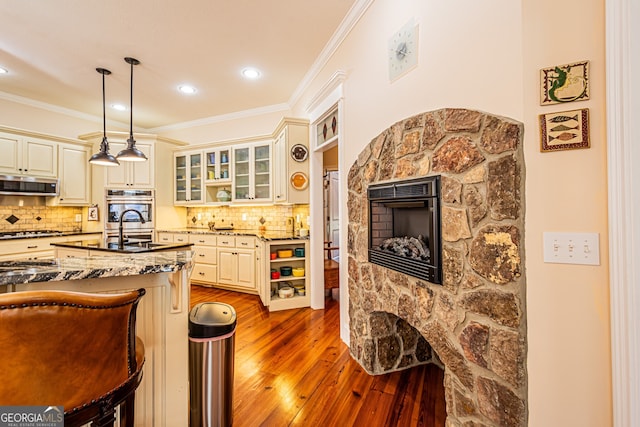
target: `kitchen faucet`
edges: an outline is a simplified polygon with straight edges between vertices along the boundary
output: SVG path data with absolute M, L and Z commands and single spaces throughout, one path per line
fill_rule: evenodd
M 120 214 L 119 223 L 119 232 L 118 247 L 119 249 L 123 249 L 124 245 L 123 230 L 123 221 L 124 217 L 127 212 L 135 212 L 140 218 L 142 225 L 146 222 L 142 214 L 142 213 L 135 209 L 126 209 Z

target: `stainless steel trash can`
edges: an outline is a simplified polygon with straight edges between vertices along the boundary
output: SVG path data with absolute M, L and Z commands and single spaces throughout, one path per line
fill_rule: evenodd
M 190 385 L 190 427 L 227 427 L 233 424 L 233 394 L 236 315 L 235 309 L 230 305 L 219 302 L 206 302 L 195 305 L 189 315 L 189 363 Z

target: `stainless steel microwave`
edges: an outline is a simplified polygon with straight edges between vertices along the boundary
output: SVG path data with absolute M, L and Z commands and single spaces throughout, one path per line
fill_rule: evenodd
M 0 175 L 0 194 L 5 195 L 24 195 L 47 196 L 58 196 L 59 192 L 59 183 L 58 179 L 40 177 L 22 176 Z

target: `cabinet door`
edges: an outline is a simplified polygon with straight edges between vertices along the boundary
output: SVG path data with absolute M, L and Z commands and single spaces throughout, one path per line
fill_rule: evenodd
M 88 161 L 91 155 L 89 147 L 86 147 L 61 145 L 59 154 L 60 178 L 60 188 L 59 205 L 81 205 L 90 203 L 90 180 L 89 165 Z
M 252 181 L 253 185 L 253 199 L 257 201 L 266 201 L 271 200 L 271 144 L 269 143 L 253 146 L 253 177 Z
M 252 195 L 251 192 L 251 186 L 250 179 L 251 175 L 250 160 L 250 147 L 244 147 L 242 148 L 234 148 L 234 163 L 233 194 L 234 201 L 251 200 Z
M 8 174 L 18 174 L 22 172 L 18 170 L 22 154 L 20 150 L 20 145 L 21 139 L 13 135 L 12 134 L 0 134 L 0 153 L 3 153 L 0 157 L 0 172 Z
M 174 158 L 174 202 L 177 204 L 185 204 L 187 201 L 187 155 L 176 155 Z
M 189 154 L 188 158 L 189 174 L 188 201 L 193 202 L 201 202 L 203 194 L 203 171 L 202 152 Z
M 25 138 L 23 141 L 23 162 L 22 160 L 23 173 L 38 176 L 57 177 L 58 149 L 58 144 L 54 142 L 32 138 Z
M 273 196 L 274 202 L 278 203 L 287 202 L 287 152 L 286 129 L 284 129 L 278 136 L 274 142 L 273 163 L 273 179 L 274 185 Z
M 236 249 L 237 265 L 237 279 L 236 284 L 239 286 L 244 288 L 255 289 L 255 250 L 248 250 Z
M 106 187 L 126 187 L 128 182 L 127 179 L 127 175 L 126 171 L 128 166 L 131 165 L 126 162 L 120 162 L 120 166 L 106 167 L 103 168 L 106 170 Z M 112 155 L 116 156 L 118 152 L 119 152 L 126 148 L 126 144 L 119 142 L 109 142 L 109 151 Z
M 154 188 L 154 161 L 153 144 L 136 143 L 136 147 L 146 155 L 148 159 L 147 161 L 139 162 L 130 162 L 130 175 L 128 178 L 128 184 L 137 188 Z
M 235 284 L 235 282 L 237 271 L 237 259 L 234 249 L 222 249 L 218 248 L 218 282 L 224 284 Z

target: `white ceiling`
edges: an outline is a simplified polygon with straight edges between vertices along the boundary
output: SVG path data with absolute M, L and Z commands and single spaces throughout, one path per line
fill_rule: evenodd
M 113 73 L 105 78 L 107 106 L 113 103 L 129 105 L 130 65 L 123 60 L 126 55 L 138 59 L 141 64 L 134 67 L 133 119 L 135 128 L 148 130 L 236 112 L 268 107 L 288 102 L 356 0 L 104 0 L 3 0 L 0 4 L 0 66 L 9 70 L 8 74 L 0 75 L 0 98 L 13 99 L 30 103 L 43 103 L 102 118 L 102 77 L 95 69 L 102 66 Z M 256 81 L 246 81 L 240 75 L 240 70 L 248 65 L 262 69 L 263 77 Z M 107 121 L 129 124 L 129 112 L 118 112 L 108 107 Z M 199 88 L 197 94 L 186 96 L 179 93 L 176 86 L 187 82 Z

